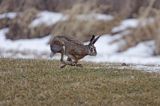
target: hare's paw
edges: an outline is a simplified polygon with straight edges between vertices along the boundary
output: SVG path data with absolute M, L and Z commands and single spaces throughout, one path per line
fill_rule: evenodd
M 83 67 L 82 64 L 76 64 L 77 67 Z
M 82 64 L 72 63 L 71 62 L 71 66 L 82 67 L 83 67 Z
M 76 66 L 76 63 L 72 63 L 69 65 L 73 66 Z
M 73 62 L 69 61 L 65 61 L 66 66 L 67 65 L 69 65 L 73 66 L 74 65 Z
M 71 66 L 82 67 L 83 67 L 82 64 L 72 63 L 71 62 Z

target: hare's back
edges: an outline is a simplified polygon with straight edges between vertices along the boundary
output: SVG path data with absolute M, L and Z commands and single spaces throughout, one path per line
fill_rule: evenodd
M 83 45 L 83 42 L 82 42 L 71 37 L 63 36 L 56 36 L 55 39 L 60 39 L 61 41 L 74 43 L 77 44 Z

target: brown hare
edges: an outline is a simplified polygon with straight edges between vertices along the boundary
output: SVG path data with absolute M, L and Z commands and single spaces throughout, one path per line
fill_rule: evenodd
M 65 36 L 57 36 L 52 39 L 50 43 L 50 47 L 52 54 L 51 58 L 54 54 L 59 53 L 61 54 L 61 58 L 60 60 L 62 64 L 60 67 L 63 68 L 67 65 L 76 66 L 83 66 L 80 64 L 78 64 L 78 60 L 79 60 L 88 55 L 92 56 L 96 56 L 97 54 L 97 53 L 96 49 L 94 45 L 96 41 L 100 38 L 100 36 L 96 37 L 93 35 L 91 39 L 89 44 L 88 45 L 84 45 L 84 44 L 76 40 L 69 38 Z M 64 55 L 68 56 L 67 57 L 67 61 L 64 61 Z

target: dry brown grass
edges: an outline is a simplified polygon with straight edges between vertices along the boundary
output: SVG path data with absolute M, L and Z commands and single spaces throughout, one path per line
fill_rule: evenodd
M 64 21 L 56 23 L 54 28 L 52 32 L 53 35 L 64 35 L 74 37 L 82 41 L 84 41 L 89 40 L 87 39 L 91 37 L 90 36 L 94 34 L 95 35 L 100 35 L 104 34 L 109 33 L 111 32 L 112 28 L 118 24 L 119 24 L 119 20 L 105 21 L 93 19 L 89 20 L 82 20 L 74 19 L 71 19 Z
M 18 14 L 18 15 L 15 19 L 11 20 L 10 24 L 8 25 L 9 27 L 9 31 L 6 35 L 7 38 L 10 39 L 14 40 L 19 39 L 25 39 L 32 38 L 43 37 L 49 34 L 51 31 L 52 26 L 48 26 L 44 25 L 37 26 L 33 28 L 28 26 L 30 25 L 30 23 L 36 18 L 39 11 L 34 8 L 30 8 L 23 12 Z
M 130 28 L 126 31 L 129 31 L 129 33 L 125 35 L 120 39 L 117 40 L 111 43 L 116 43 L 121 41 L 122 40 L 126 43 L 123 45 L 121 45 L 120 49 L 119 47 L 119 52 L 122 52 L 130 48 L 131 47 L 135 46 L 139 43 L 143 41 L 155 40 L 156 37 L 157 39 L 158 33 L 159 35 L 158 30 L 160 28 L 159 24 L 160 26 L 160 23 L 156 21 L 158 19 L 155 19 L 153 23 L 148 24 L 144 25 L 141 25 L 136 28 Z
M 7 27 L 8 27 L 11 22 L 11 19 L 9 18 L 4 18 L 0 19 L 0 29 Z
M 138 14 L 138 10 L 142 7 L 147 7 L 150 1 L 150 0 L 114 0 L 64 0 L 66 1 L 62 0 L 26 0 L 1 0 L 0 7 L 0 13 L 2 13 L 10 11 L 23 11 L 29 8 L 35 8 L 39 10 L 59 11 L 64 11 L 64 10 L 72 8 L 74 5 L 81 4 L 83 3 L 84 5 L 88 3 L 89 4 L 94 4 L 94 5 L 90 6 L 95 8 L 91 8 L 93 9 L 98 8 L 102 10 L 103 10 L 103 12 L 111 14 L 115 13 L 118 14 L 123 14 L 128 15 L 125 17 L 131 17 L 135 15 L 136 14 Z M 160 1 L 158 0 L 156 0 L 156 1 L 153 6 L 155 8 L 160 8 L 159 3 L 160 5 Z M 86 7 L 88 8 L 87 4 Z M 94 3 L 95 2 L 96 2 L 95 5 Z
M 131 47 L 135 46 L 139 43 L 143 41 L 154 40 L 156 41 L 156 54 L 160 54 L 159 48 L 160 46 L 158 42 L 160 41 L 158 35 L 159 37 L 160 21 L 159 23 L 160 15 L 159 10 L 157 10 L 153 8 L 153 4 L 154 4 L 156 0 L 151 0 L 149 5 L 150 6 L 146 8 L 145 11 L 143 11 L 139 17 L 139 20 L 140 22 L 138 26 L 139 27 L 133 28 L 128 29 L 129 33 L 122 37 L 121 39 L 114 41 L 114 43 L 123 40 L 125 41 L 125 44 L 121 45 L 120 49 L 119 47 L 119 52 L 122 52 L 126 50 Z
M 83 41 L 85 41 L 89 39 L 91 35 L 100 35 L 110 33 L 113 27 L 117 25 L 118 25 L 121 20 L 121 17 L 118 17 L 118 16 L 112 20 L 98 20 L 95 18 L 94 17 L 89 19 L 78 19 L 79 15 L 83 15 L 87 17 L 87 15 L 92 14 L 99 13 L 103 13 L 103 11 L 104 7 L 97 4 L 96 0 L 95 0 L 91 2 L 79 3 L 78 3 L 72 7 L 72 8 L 65 11 L 64 13 L 68 15 L 69 15 L 69 19 L 64 21 L 59 22 L 55 24 L 53 29 L 52 34 L 56 36 L 57 35 L 64 35 L 76 38 L 77 39 Z M 108 8 L 107 6 L 106 8 Z
M 155 38 L 156 50 L 155 50 L 155 55 L 160 55 L 160 34 L 157 35 L 157 37 Z M 160 33 L 160 32 L 159 32 Z
M 24 38 L 28 38 L 28 36 L 30 36 L 29 24 L 36 18 L 36 14 L 39 12 L 35 9 L 34 8 L 30 8 L 23 12 L 18 14 L 12 21 L 9 26 L 9 30 L 10 29 L 8 33 L 6 35 L 7 38 L 15 40 L 15 39 Z
M 38 38 L 47 36 L 51 33 L 53 26 L 50 26 L 44 25 L 43 24 L 32 28 L 28 28 L 30 29 L 30 36 L 31 34 L 30 38 Z
M 71 17 L 76 15 L 83 14 L 98 13 L 104 13 L 105 10 L 106 12 L 108 8 L 109 11 L 110 7 L 111 6 L 104 5 L 100 5 L 99 6 L 98 1 L 94 0 L 90 1 L 82 2 L 77 2 L 76 4 L 72 6 L 73 7 L 65 11 L 64 9 L 64 13 L 66 13 L 70 15 Z

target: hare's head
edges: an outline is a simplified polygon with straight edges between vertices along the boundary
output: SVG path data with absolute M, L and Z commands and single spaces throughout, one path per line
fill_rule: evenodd
M 88 51 L 89 49 L 88 53 L 89 51 L 88 55 L 95 56 L 97 55 L 96 47 L 94 45 L 96 41 L 101 37 L 99 35 L 96 39 L 95 36 L 96 35 L 93 35 L 88 46 Z

